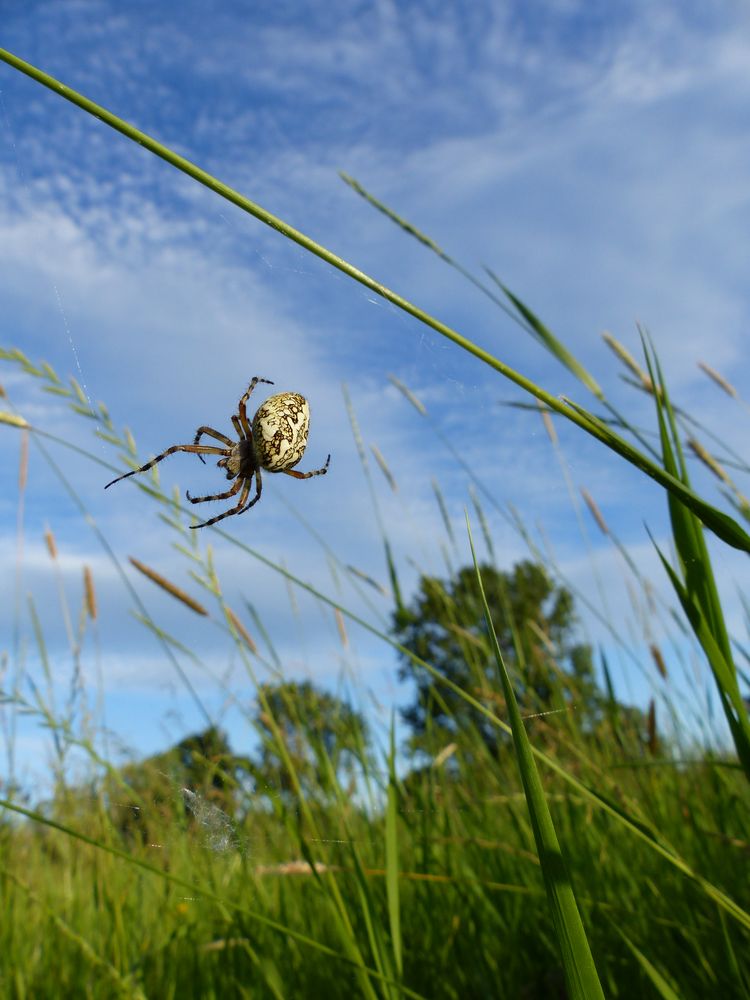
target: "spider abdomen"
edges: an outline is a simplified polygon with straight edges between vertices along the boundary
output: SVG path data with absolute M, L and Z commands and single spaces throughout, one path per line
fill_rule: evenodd
M 253 419 L 252 428 L 253 444 L 259 465 L 270 472 L 278 472 L 292 468 L 301 460 L 307 444 L 310 414 L 307 400 L 300 394 L 286 392 L 275 395 L 267 399 L 258 409 Z

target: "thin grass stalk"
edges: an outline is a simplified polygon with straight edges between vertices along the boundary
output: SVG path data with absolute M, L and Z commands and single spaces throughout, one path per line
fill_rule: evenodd
M 469 482 L 469 493 L 476 516 L 479 522 L 489 557 L 493 565 L 496 561 L 496 556 L 493 541 L 488 522 L 483 509 L 478 495 L 473 483 Z
M 393 493 L 398 493 L 398 487 L 394 477 L 382 454 L 376 445 L 371 445 L 371 450 L 376 461 L 388 483 Z
M 452 547 L 455 549 L 456 543 L 445 499 L 437 481 L 434 477 L 431 483 L 433 491 L 441 516 L 446 533 Z
M 385 980 L 395 981 L 395 971 L 392 964 L 389 950 L 386 944 L 378 915 L 377 908 L 364 867 L 353 839 L 350 838 L 350 853 L 353 861 L 357 892 L 360 903 L 360 911 L 364 921 L 371 952 L 377 969 Z M 388 996 L 395 999 L 399 994 L 389 989 Z
M 369 463 L 351 398 L 345 384 L 341 386 L 354 440 L 370 494 L 373 508 L 384 548 L 387 567 L 397 609 L 401 609 L 403 605 L 397 571 L 385 525 L 370 472 Z

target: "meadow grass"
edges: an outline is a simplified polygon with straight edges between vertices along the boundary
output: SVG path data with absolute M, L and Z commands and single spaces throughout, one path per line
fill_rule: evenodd
M 498 731 L 494 753 L 476 725 L 458 720 L 454 738 L 418 770 L 400 768 L 393 732 L 381 756 L 355 745 L 357 795 L 353 795 L 334 754 L 296 703 L 286 706 L 297 730 L 315 750 L 315 769 L 301 763 L 260 673 L 283 679 L 281 663 L 254 609 L 227 604 L 210 545 L 189 528 L 191 512 L 161 490 L 157 469 L 137 483 L 157 506 L 202 600 L 156 568 L 131 557 L 132 567 L 211 625 L 242 660 L 263 720 L 247 711 L 247 720 L 278 760 L 278 786 L 239 783 L 217 802 L 210 787 L 185 789 L 170 775 L 170 757 L 123 767 L 103 751 L 95 715 L 77 710 L 87 697 L 80 668 L 84 635 L 97 627 L 96 580 L 83 566 L 83 603 L 76 619 L 61 582 L 60 595 L 74 667 L 64 705 L 56 699 L 53 667 L 32 596 L 28 614 L 45 686 L 28 673 L 19 642 L 4 662 L 4 736 L 11 756 L 17 713 L 28 713 L 50 730 L 57 758 L 54 795 L 44 804 L 31 802 L 13 787 L 5 789 L 0 835 L 4 919 L 0 925 L 0 991 L 12 997 L 344 997 L 632 997 L 750 996 L 750 842 L 750 730 L 733 643 L 727 628 L 703 532 L 707 525 L 726 543 L 747 550 L 750 540 L 739 522 L 694 492 L 688 477 L 683 441 L 713 470 L 735 515 L 747 519 L 747 502 L 729 471 L 701 441 L 691 416 L 673 403 L 649 340 L 644 336 L 645 369 L 608 341 L 654 405 L 655 439 L 610 405 L 604 391 L 525 304 L 490 273 L 491 285 L 470 279 L 516 317 L 593 395 L 600 414 L 557 399 L 435 319 L 108 113 L 0 50 L 0 57 L 54 89 L 422 321 L 535 396 L 546 420 L 551 410 L 574 423 L 663 486 L 669 506 L 674 556 L 661 555 L 679 607 L 654 607 L 653 616 L 670 615 L 701 651 L 733 743 L 730 750 L 675 729 L 668 737 L 657 725 L 655 707 L 636 723 L 611 692 L 598 726 L 586 728 L 570 710 L 523 721 L 514 703 L 514 687 L 490 628 L 483 645 L 458 617 L 452 622 L 466 663 L 479 665 L 495 655 L 498 683 L 493 690 L 464 690 L 397 642 L 381 622 L 355 614 L 340 595 L 342 581 L 367 600 L 380 587 L 324 540 L 335 599 L 218 528 L 210 536 L 283 575 L 293 594 L 307 592 L 334 616 L 344 652 L 350 625 L 363 627 L 431 676 L 438 697 L 449 689 Z M 93 408 L 78 385 L 14 349 L 3 349 L 0 358 L 66 403 L 134 469 L 141 465 L 132 436 L 115 428 L 104 405 Z M 182 665 L 195 654 L 153 620 L 104 534 L 89 520 L 98 542 L 121 574 L 144 627 L 151 629 L 207 724 L 211 719 Z M 31 436 L 85 519 L 87 507 L 47 447 L 73 448 L 103 465 L 101 457 L 34 427 L 6 401 L 0 416 L 8 432 Z M 372 492 L 374 522 L 383 544 L 394 608 L 406 599 L 353 406 L 347 398 L 352 429 Z M 473 517 L 491 554 L 495 549 L 484 506 L 500 507 L 477 471 L 461 463 L 472 494 Z M 661 706 L 681 717 L 659 647 L 651 644 Z M 65 760 L 73 747 L 88 757 L 91 773 L 85 783 L 68 781 Z M 461 273 L 469 273 L 415 228 L 375 201 L 396 223 Z M 549 657 L 560 707 L 576 701 L 575 679 L 556 668 Z M 534 547 L 522 520 L 501 509 L 555 580 L 560 569 Z M 434 499 L 446 529 L 446 553 L 457 545 L 438 484 Z M 615 643 L 643 669 L 616 619 L 607 619 Z M 627 563 L 627 553 L 588 497 L 588 509 Z M 647 584 L 630 565 L 628 578 L 648 605 Z M 432 417 L 407 386 L 398 385 L 426 422 Z M 397 478 L 376 450 L 373 455 L 391 490 Z M 53 573 L 58 555 L 52 533 L 47 539 Z M 19 509 L 27 486 L 22 452 Z

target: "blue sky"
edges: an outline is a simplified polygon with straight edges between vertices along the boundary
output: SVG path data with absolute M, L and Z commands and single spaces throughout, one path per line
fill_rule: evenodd
M 148 5 L 57 1 L 6 6 L 0 44 L 139 127 L 458 330 L 549 390 L 591 404 L 582 386 L 465 281 L 354 195 L 337 176 L 343 169 L 473 270 L 487 264 L 546 321 L 636 421 L 653 427 L 650 402 L 625 386 L 600 334 L 608 329 L 637 354 L 637 320 L 650 329 L 675 398 L 742 454 L 748 411 L 722 394 L 696 366 L 707 361 L 749 398 L 747 265 L 750 254 L 750 16 L 741 4 L 632 3 L 319 4 L 223 4 Z M 144 460 L 207 423 L 226 430 L 240 394 L 255 373 L 309 397 L 313 418 L 305 469 L 332 457 L 329 476 L 304 483 L 266 476 L 261 504 L 222 527 L 374 621 L 388 621 L 390 603 L 374 596 L 374 610 L 365 606 L 294 514 L 299 511 L 340 560 L 388 584 L 380 539 L 341 393 L 347 384 L 366 446 L 379 447 L 399 485 L 395 496 L 373 462 L 371 473 L 408 596 L 420 570 L 445 575 L 441 543 L 456 566 L 469 559 L 462 520 L 468 482 L 437 437 L 387 380 L 392 372 L 415 392 L 501 505 L 512 503 L 567 576 L 642 654 L 642 670 L 611 650 L 622 695 L 644 702 L 655 684 L 646 642 L 670 642 L 631 605 L 619 558 L 583 512 L 589 539 L 584 538 L 539 416 L 500 406 L 521 393 L 470 356 L 36 83 L 0 63 L 0 341 L 79 379 L 90 399 L 105 401 L 116 425 L 131 427 Z M 9 474 L 0 481 L 0 647 L 38 678 L 39 664 L 25 606 L 31 591 L 40 609 L 63 699 L 73 669 L 43 530 L 56 534 L 64 586 L 77 615 L 83 563 L 93 570 L 100 606 L 97 636 L 85 642 L 81 666 L 89 683 L 104 678 L 107 722 L 136 753 L 151 752 L 202 724 L 161 648 L 131 616 L 133 603 L 112 563 L 40 454 L 32 448 L 18 577 L 18 432 L 0 426 L 0 458 Z M 364 699 L 373 691 L 385 709 L 409 693 L 396 683 L 394 655 L 353 627 L 344 650 L 331 612 L 299 594 L 293 606 L 280 576 L 205 532 L 199 541 L 212 545 L 227 601 L 240 613 L 247 598 L 258 609 L 289 675 L 346 684 Z M 557 429 L 574 488 L 586 487 L 657 591 L 669 596 L 643 525 L 666 538 L 665 502 L 659 489 L 559 420 Z M 107 470 L 60 448 L 52 450 L 120 561 L 132 554 L 208 603 L 155 509 L 130 480 L 104 494 Z M 252 694 L 226 638 L 128 570 L 149 614 L 203 658 L 205 672 L 180 662 L 240 749 L 247 733 L 215 677 L 247 702 Z M 0 381 L 24 417 L 111 462 L 115 453 L 56 398 L 6 364 Z M 748 585 L 746 558 L 714 545 L 731 621 L 741 639 L 745 631 L 737 590 Z M 187 455 L 161 465 L 164 487 L 211 493 L 218 478 Z M 26 721 L 19 728 L 18 755 L 29 782 L 43 765 L 48 737 Z M 488 510 L 500 562 L 506 569 L 528 553 L 524 542 L 499 514 Z M 684 690 L 709 686 L 700 659 L 683 650 Z M 440 481 L 457 541 L 451 550 L 431 488 Z M 594 616 L 580 608 L 586 637 L 610 642 Z M 717 502 L 715 483 L 696 465 L 697 488 Z

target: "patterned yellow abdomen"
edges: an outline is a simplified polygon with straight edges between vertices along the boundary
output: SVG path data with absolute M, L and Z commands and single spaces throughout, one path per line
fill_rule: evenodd
M 310 415 L 308 402 L 302 395 L 288 392 L 272 396 L 260 406 L 253 419 L 252 426 L 253 444 L 258 463 L 262 468 L 271 472 L 277 472 L 292 468 L 301 460 L 307 445 Z

